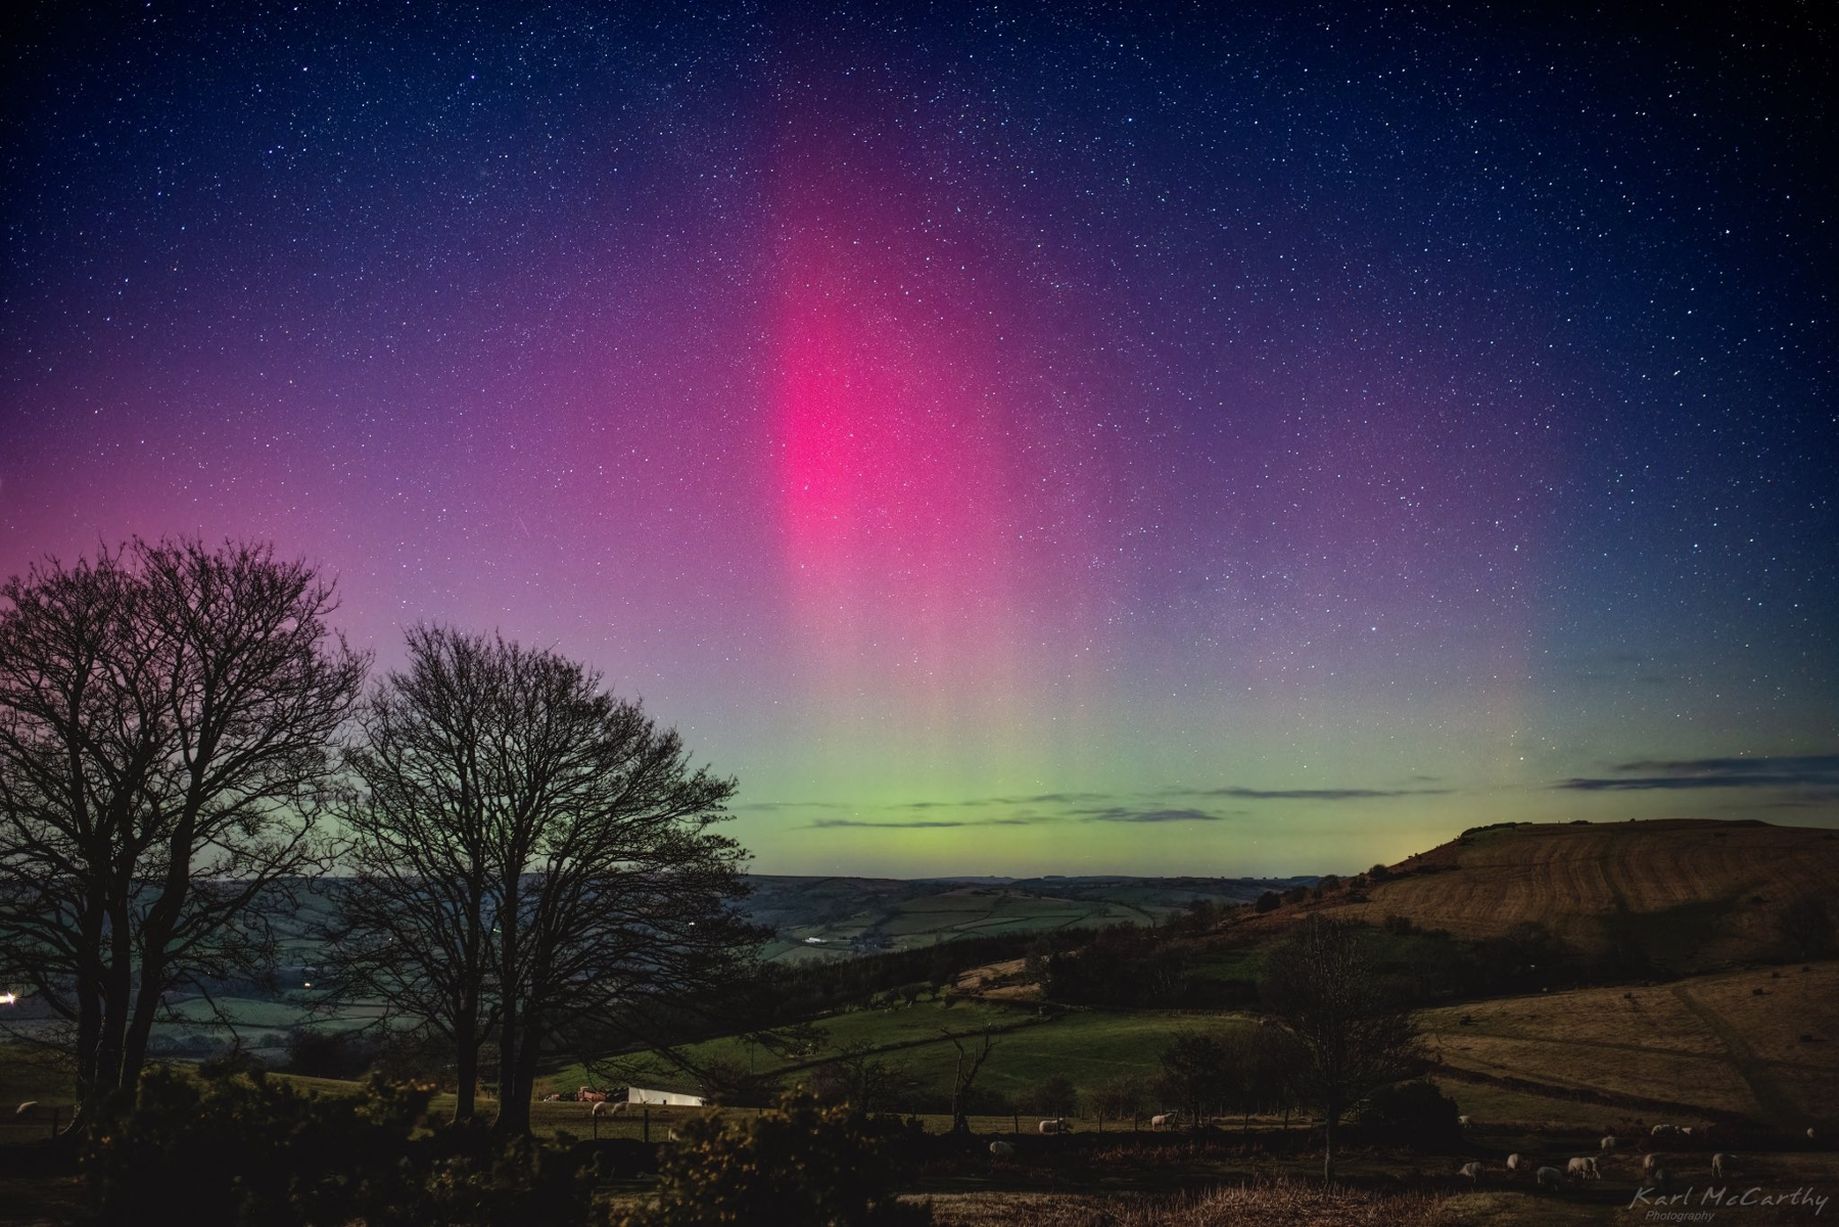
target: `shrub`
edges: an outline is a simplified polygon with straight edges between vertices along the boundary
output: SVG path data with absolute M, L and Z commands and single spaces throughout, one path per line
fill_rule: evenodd
M 361 1077 L 379 1055 L 380 1046 L 375 1039 L 356 1032 L 341 1030 L 337 1031 L 297 1026 L 287 1034 L 285 1069 L 289 1072 L 307 1076 L 346 1079 Z
M 918 1125 L 864 1115 L 846 1107 L 823 1108 L 807 1096 L 792 1094 L 771 1112 L 730 1124 L 703 1116 L 679 1126 L 679 1140 L 661 1154 L 657 1199 L 652 1204 L 611 1220 L 618 1227 L 698 1227 L 718 1223 L 820 1223 L 832 1227 L 899 1227 L 931 1223 L 930 1208 L 898 1202 L 894 1190 L 900 1172 L 896 1161 L 921 1141 Z
M 1387 1138 L 1417 1149 L 1438 1150 L 1460 1145 L 1459 1107 L 1454 1100 L 1444 1095 L 1430 1081 L 1418 1079 L 1383 1087 L 1369 1095 L 1361 1120 L 1363 1125 L 1381 1127 Z
M 1266 890 L 1257 900 L 1255 904 L 1255 912 L 1264 913 L 1274 910 L 1282 904 L 1282 898 L 1275 890 Z
M 1036 1112 L 1048 1117 L 1071 1116 L 1078 1110 L 1078 1089 L 1069 1077 L 1055 1073 L 1017 1099 L 1021 1111 Z
M 293 1227 L 327 1223 L 417 1224 L 578 1223 L 586 1221 L 591 1191 L 576 1154 L 521 1139 L 501 1145 L 479 1126 L 447 1126 L 419 1133 L 431 1091 L 373 1082 L 362 1097 L 314 1097 L 260 1075 L 203 1080 L 157 1067 L 142 1079 L 138 1106 L 100 1129 L 86 1145 L 81 1161 L 93 1216 L 99 1222 L 155 1221 L 149 1216 L 165 1208 L 198 1227 Z

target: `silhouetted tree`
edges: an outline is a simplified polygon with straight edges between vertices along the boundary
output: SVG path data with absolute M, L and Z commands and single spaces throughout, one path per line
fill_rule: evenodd
M 328 629 L 335 587 L 304 562 L 282 560 L 266 545 L 139 541 L 69 567 L 51 559 L 0 587 L 0 975 L 28 983 L 70 1030 L 83 1121 L 117 1094 L 131 1101 L 166 994 L 235 975 L 257 975 L 273 964 L 276 912 L 290 911 L 296 877 L 326 863 L 318 826 L 329 799 L 335 735 L 357 700 L 366 663 Z
M 1219 1039 L 1206 1034 L 1188 1033 L 1177 1036 L 1161 1053 L 1161 1091 L 1197 1126 L 1209 1119 L 1229 1095 L 1231 1072 L 1227 1046 Z
M 777 1102 L 781 1092 L 777 1075 L 753 1071 L 739 1061 L 728 1057 L 716 1057 L 705 1062 L 699 1072 L 698 1083 L 705 1098 L 716 1105 L 763 1108 Z
M 1343 1113 L 1375 1089 L 1409 1076 L 1422 1064 L 1416 1026 L 1409 1011 L 1383 989 L 1369 945 L 1370 931 L 1316 914 L 1307 918 L 1267 959 L 1264 984 L 1268 1005 L 1299 1043 L 1302 1057 L 1302 1085 L 1323 1115 L 1325 1134 L 1324 1179 L 1333 1182 L 1335 1136 Z
M 814 1070 L 811 1089 L 823 1102 L 835 1104 L 848 1103 L 862 1113 L 884 1112 L 891 1110 L 913 1094 L 918 1084 L 912 1073 L 877 1056 L 873 1045 L 865 1041 L 852 1041 L 839 1048 L 837 1057 Z
M 1071 1079 L 1063 1074 L 1053 1074 L 1034 1087 L 1021 1098 L 1020 1106 L 1023 1110 L 1038 1112 L 1044 1116 L 1053 1117 L 1069 1116 L 1077 1112 L 1079 1100 L 1078 1089 Z
M 1087 1093 L 1085 1100 L 1089 1112 L 1097 1119 L 1102 1130 L 1104 1121 L 1108 1119 L 1129 1119 L 1134 1121 L 1142 1115 L 1149 1102 L 1149 1088 L 1147 1079 L 1141 1074 L 1130 1073 L 1117 1075 L 1101 1083 Z
M 968 1118 L 969 1104 L 976 1078 L 993 1050 L 996 1042 L 993 1032 L 986 1029 L 977 1037 L 979 1042 L 968 1048 L 965 1042 L 972 1036 L 941 1029 L 941 1034 L 953 1045 L 957 1055 L 951 1100 L 952 1132 L 959 1134 L 969 1133 Z
M 492 642 L 462 636 L 441 628 L 415 627 L 408 632 L 408 664 L 379 681 L 361 716 L 359 741 L 346 758 L 357 787 L 342 808 L 354 880 L 337 895 L 338 908 L 325 936 L 346 995 L 382 1001 L 391 1015 L 405 1016 L 450 1044 L 455 1052 L 456 1119 L 468 1119 L 475 1111 L 480 1047 L 498 1020 L 492 992 L 497 947 L 493 940 L 494 874 L 490 829 L 498 781 L 484 751 L 506 717 L 509 680 Z
M 639 706 L 607 693 L 598 674 L 553 652 L 529 650 L 501 639 L 429 628 L 412 637 L 410 670 L 386 682 L 379 699 L 400 705 L 396 726 L 437 727 L 452 741 L 423 758 L 414 740 L 377 736 L 393 726 L 372 714 L 358 756 L 368 791 L 352 810 L 370 829 L 360 838 L 369 889 L 385 891 L 380 903 L 350 914 L 352 933 L 408 970 L 405 982 L 427 987 L 418 1003 L 445 1008 L 435 964 L 445 953 L 415 947 L 416 933 L 389 927 L 390 890 L 420 908 L 429 926 L 481 964 L 498 1046 L 499 1131 L 528 1132 L 530 1096 L 541 1054 L 561 1036 L 591 1020 L 598 1034 L 648 1041 L 647 1011 L 735 979 L 757 933 L 738 921 L 729 904 L 742 893 L 740 846 L 715 832 L 735 785 L 691 764 L 676 732 L 657 728 Z M 394 782 L 420 774 L 426 785 L 396 791 Z M 469 989 L 456 975 L 452 1018 Z M 438 859 L 424 854 L 429 839 L 445 841 Z M 444 791 L 454 803 L 436 806 L 428 797 Z M 451 689 L 418 682 L 449 677 Z

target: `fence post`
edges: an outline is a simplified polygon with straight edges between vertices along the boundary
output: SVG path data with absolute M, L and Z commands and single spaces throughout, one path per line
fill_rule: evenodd
M 643 1124 L 643 1141 L 649 1143 L 650 1139 L 649 1120 L 649 1103 L 644 1105 L 642 1126 Z

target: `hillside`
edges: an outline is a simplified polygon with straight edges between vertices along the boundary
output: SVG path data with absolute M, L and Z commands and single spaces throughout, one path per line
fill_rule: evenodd
M 1051 877 L 1028 879 L 891 879 L 754 875 L 748 879 L 750 893 L 741 906 L 749 918 L 772 929 L 776 937 L 766 954 L 781 961 L 913 948 L 959 938 L 1057 929 L 1152 923 L 1198 899 L 1224 904 L 1251 902 L 1266 890 L 1313 883 L 1312 877 L 1278 879 L 1216 878 Z
M 1392 867 L 1393 878 L 1369 885 L 1366 901 L 1340 904 L 1338 910 L 1375 923 L 1397 914 L 1423 927 L 1475 938 L 1498 936 L 1521 922 L 1538 922 L 1583 951 L 1598 953 L 1619 942 L 1635 946 L 1661 966 L 1682 973 L 1778 954 L 1783 912 L 1799 898 L 1828 896 L 1839 879 L 1839 832 L 1747 822 L 1668 820 L 1605 824 L 1528 824 L 1476 830 Z
M 1656 1119 L 1681 1116 L 1751 1118 L 1798 1130 L 1830 1118 L 1839 1082 L 1839 964 L 1828 962 L 1694 977 L 1662 984 L 1578 990 L 1508 998 L 1426 1011 L 1420 1016 L 1440 1061 L 1445 1088 L 1477 1117 L 1539 1121 L 1608 1120 L 1624 1114 Z M 1550 1097 L 1535 1105 L 1527 1096 Z

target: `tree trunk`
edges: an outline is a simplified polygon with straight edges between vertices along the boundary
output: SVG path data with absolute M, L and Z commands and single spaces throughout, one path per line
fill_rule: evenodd
M 526 1134 L 530 1132 L 531 1098 L 541 1039 L 537 1015 L 527 1009 L 523 1014 L 522 1037 L 514 1043 L 507 1037 L 508 1058 L 500 1059 L 505 1076 L 501 1079 L 499 1112 L 494 1127 L 501 1134 Z
M 455 1021 L 454 1034 L 456 1046 L 456 1102 L 454 1120 L 460 1122 L 472 1120 L 476 1112 L 478 1053 L 477 1018 L 463 1012 Z
M 101 1117 L 109 1100 L 125 1089 L 133 1092 L 140 1071 L 135 1067 L 132 1079 L 124 1081 L 124 1055 L 133 1002 L 132 942 L 127 913 L 129 885 L 118 887 L 110 906 L 109 961 L 101 970 L 100 1003 L 101 1016 L 94 1057 L 94 1076 L 91 1095 L 80 1111 L 89 1113 L 93 1123 Z
M 519 879 L 513 872 L 505 879 L 497 910 L 499 933 L 501 1013 L 499 1032 L 499 1110 L 493 1129 L 500 1133 L 528 1133 L 528 1106 L 526 1102 L 521 1115 L 516 1111 L 520 1028 L 518 961 L 522 954 L 519 930 Z
M 1324 1160 L 1323 1176 L 1325 1185 L 1332 1185 L 1334 1180 L 1335 1165 L 1335 1143 L 1339 1118 L 1341 1110 L 1338 1100 L 1331 1098 L 1325 1107 Z
M 70 1133 L 75 1134 L 99 1114 L 103 1091 L 99 1077 L 98 1065 L 103 1033 L 104 1013 L 103 970 L 99 956 L 104 944 L 101 909 L 93 900 L 87 907 L 80 926 L 81 949 L 75 986 L 77 1001 L 77 1062 L 76 1077 L 77 1107 L 70 1124 Z
M 499 1110 L 493 1126 L 495 1131 L 502 1133 L 513 1133 L 527 1131 L 527 1110 L 524 1124 L 520 1127 L 513 1108 L 517 1081 L 518 1021 L 519 1015 L 513 1002 L 508 998 L 503 1004 L 503 1014 L 499 1030 L 498 1092 Z

